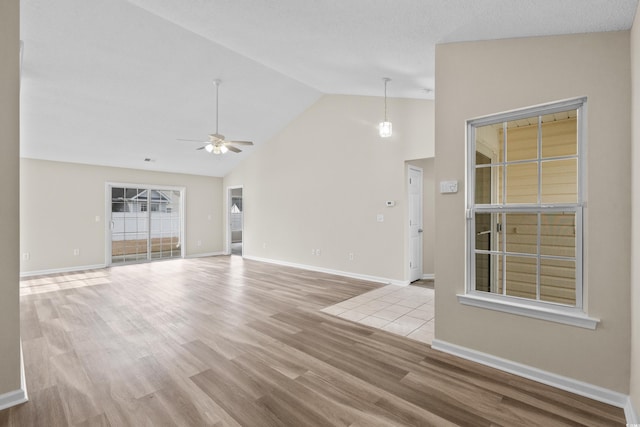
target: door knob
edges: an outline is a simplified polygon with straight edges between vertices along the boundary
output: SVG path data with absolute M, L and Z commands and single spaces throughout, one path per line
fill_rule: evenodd
M 418 230 L 419 233 L 422 233 L 423 231 L 422 227 L 421 229 L 420 227 Z

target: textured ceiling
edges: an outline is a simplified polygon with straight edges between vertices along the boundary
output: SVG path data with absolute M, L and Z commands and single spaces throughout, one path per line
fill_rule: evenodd
M 21 155 L 25 157 L 218 176 L 223 176 L 318 99 L 324 93 L 382 95 L 382 76 L 392 77 L 388 91 L 390 97 L 434 98 L 423 89 L 434 87 L 434 50 L 435 43 L 630 29 L 638 0 L 318 0 L 314 1 L 288 0 L 21 0 L 21 38 L 25 44 L 21 101 Z M 239 155 L 214 156 L 195 150 L 199 143 L 177 142 L 176 138 L 200 139 L 215 130 L 215 92 L 212 82 L 217 77 L 223 81 L 220 91 L 220 132 L 232 139 L 251 139 L 257 144 Z M 149 156 L 154 162 L 143 162 Z

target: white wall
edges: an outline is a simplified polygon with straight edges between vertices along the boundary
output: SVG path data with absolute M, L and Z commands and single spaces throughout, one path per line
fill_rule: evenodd
M 25 274 L 44 271 L 105 264 L 105 182 L 186 187 L 185 224 L 186 256 L 223 252 L 222 178 L 209 177 L 87 165 L 29 159 L 21 159 L 21 202 L 20 253 L 29 252 L 29 261 L 21 260 L 21 272 Z M 72 255 L 75 248 L 81 249 L 78 256 Z M 96 215 L 101 219 L 96 222 Z
M 632 166 L 632 215 L 631 278 L 631 359 L 630 392 L 632 401 L 636 411 L 640 412 L 640 15 L 637 13 L 631 33 L 631 75 L 632 97 L 631 113 L 632 121 L 632 154 L 631 158 Z
M 389 118 L 393 123 L 394 135 L 388 139 L 381 139 L 376 131 L 383 114 L 383 99 L 376 97 L 325 95 L 225 178 L 223 187 L 243 185 L 244 223 L 244 256 L 274 260 L 370 276 L 396 281 L 405 281 L 405 233 L 406 211 L 405 160 L 433 156 L 433 101 L 390 99 L 388 104 Z M 391 208 L 385 206 L 386 200 L 396 200 L 396 206 Z M 311 255 L 312 249 L 321 249 L 321 255 Z M 377 214 L 384 214 L 384 222 L 377 222 Z M 354 261 L 349 260 L 348 253 L 354 253 Z
M 20 349 L 19 300 L 19 256 L 18 252 L 19 238 L 19 85 L 19 0 L 2 0 L 0 4 L 0 193 L 3 199 L 0 205 L 0 361 L 0 395 L 20 389 Z
M 455 298 L 465 290 L 465 193 L 463 185 L 457 194 L 436 194 L 436 312 L 438 316 L 435 333 L 437 339 L 626 394 L 629 390 L 630 330 L 629 286 L 630 278 L 630 177 L 630 91 L 629 32 L 606 33 L 446 44 L 436 46 L 436 76 L 438 100 L 436 104 L 436 181 L 453 178 L 465 183 L 465 120 L 486 115 L 558 100 L 582 96 L 588 96 L 587 131 L 587 187 L 584 230 L 585 244 L 584 273 L 587 311 L 590 316 L 602 319 L 596 331 L 462 305 Z

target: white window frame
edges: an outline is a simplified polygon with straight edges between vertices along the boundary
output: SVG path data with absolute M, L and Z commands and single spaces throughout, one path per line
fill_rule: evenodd
M 588 316 L 584 306 L 583 265 L 583 212 L 585 204 L 586 162 L 586 117 L 587 101 L 586 97 L 572 99 L 466 120 L 466 162 L 467 166 L 466 187 L 466 280 L 465 293 L 458 295 L 459 302 L 463 304 L 546 320 L 591 329 L 595 329 L 599 320 Z M 484 126 L 561 112 L 577 109 L 577 160 L 578 164 L 577 189 L 577 202 L 569 204 L 542 204 L 540 199 L 536 204 L 507 204 L 505 199 L 501 205 L 475 205 L 476 149 L 476 128 Z M 475 213 L 492 213 L 505 214 L 522 212 L 531 213 L 550 213 L 560 211 L 576 213 L 576 305 L 572 306 L 557 303 L 479 291 L 475 290 L 475 261 L 476 250 Z M 540 192 L 541 173 L 538 173 L 538 192 Z M 506 168 L 506 157 L 500 164 Z M 539 151 L 537 160 L 539 165 L 541 157 Z M 538 124 L 540 130 L 541 121 Z

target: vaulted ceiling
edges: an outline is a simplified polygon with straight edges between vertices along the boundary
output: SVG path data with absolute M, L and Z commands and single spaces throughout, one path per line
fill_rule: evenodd
M 382 77 L 393 78 L 387 90 L 390 97 L 434 99 L 434 73 L 434 56 L 436 43 L 630 29 L 639 0 L 284 0 L 21 0 L 21 38 L 24 42 L 21 94 L 21 153 L 23 157 L 216 176 L 224 176 L 239 162 L 271 138 L 324 94 L 382 95 Z M 199 142 L 179 142 L 178 138 L 203 140 L 215 130 L 215 79 L 220 79 L 219 131 L 231 139 L 252 140 L 257 145 L 245 149 L 243 153 L 218 156 L 195 150 Z

